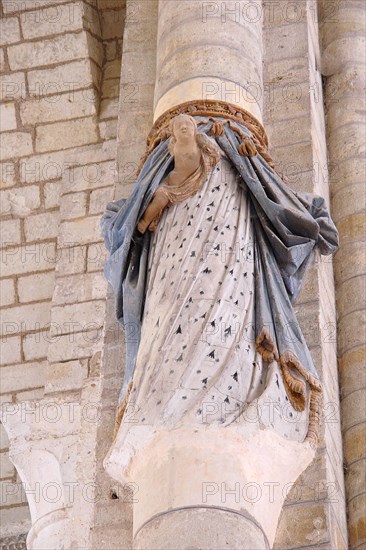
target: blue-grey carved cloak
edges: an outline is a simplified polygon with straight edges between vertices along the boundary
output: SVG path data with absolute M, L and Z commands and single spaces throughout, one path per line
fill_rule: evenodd
M 277 360 L 280 365 L 284 383 L 289 399 L 295 410 L 305 410 L 306 384 L 310 385 L 310 418 L 307 438 L 316 439 L 321 396 L 321 384 L 292 306 L 300 291 L 308 265 L 310 265 L 316 246 L 323 255 L 333 254 L 338 248 L 338 234 L 322 197 L 292 190 L 267 163 L 261 155 L 243 157 L 238 151 L 241 139 L 229 125 L 225 125 L 223 135 L 215 137 L 216 141 L 241 176 L 240 183 L 249 190 L 255 235 L 255 324 L 256 348 L 267 362 Z M 124 328 L 126 336 L 126 368 L 119 404 L 124 400 L 133 375 L 140 338 L 141 323 L 143 315 L 149 247 L 151 235 L 148 230 L 143 236 L 136 230 L 136 225 L 150 202 L 155 191 L 174 164 L 168 149 L 168 139 L 158 145 L 148 156 L 136 181 L 129 199 L 122 199 L 108 204 L 101 222 L 102 233 L 110 255 L 105 266 L 105 275 L 115 291 L 117 318 Z M 213 121 L 200 125 L 200 131 L 210 134 Z M 250 136 L 249 129 L 237 123 L 242 132 Z

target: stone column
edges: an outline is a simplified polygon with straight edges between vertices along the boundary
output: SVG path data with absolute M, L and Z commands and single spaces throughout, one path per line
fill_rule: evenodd
M 321 29 L 323 45 L 322 60 L 322 73 L 325 78 L 325 96 L 327 112 L 327 125 L 332 207 L 333 218 L 339 230 L 341 246 L 335 257 L 335 272 L 338 325 L 337 329 L 342 422 L 349 537 L 349 548 L 363 548 L 366 542 L 365 510 L 365 469 L 366 452 L 365 371 L 364 367 L 365 345 L 365 220 L 364 212 L 365 202 L 365 173 L 364 156 L 365 120 L 364 115 L 365 97 L 365 6 L 363 2 L 351 0 L 347 2 L 321 2 Z
M 254 3 L 231 1 L 222 3 L 209 1 L 187 0 L 179 2 L 172 0 L 160 0 L 157 45 L 157 76 L 155 92 L 155 119 L 168 109 L 183 102 L 200 99 L 216 99 L 233 103 L 249 111 L 261 121 L 262 114 L 262 6 L 260 1 Z
M 117 438 L 104 463 L 108 473 L 122 483 L 135 483 L 138 489 L 134 502 L 133 525 L 135 550 L 150 549 L 213 549 L 232 548 L 258 550 L 272 547 L 278 520 L 286 493 L 283 489 L 294 481 L 313 459 L 314 453 L 309 444 L 286 440 L 273 431 L 265 429 L 260 421 L 244 421 L 246 426 L 239 435 L 235 427 L 206 429 L 197 433 L 194 429 L 162 430 L 143 445 L 137 438 L 135 452 L 128 464 L 124 464 L 124 441 Z M 214 99 L 229 102 L 244 108 L 261 121 L 262 115 L 262 21 L 261 2 L 230 2 L 222 3 L 185 0 L 159 0 L 154 121 L 168 109 L 188 101 Z M 253 406 L 254 417 L 275 397 L 266 390 Z

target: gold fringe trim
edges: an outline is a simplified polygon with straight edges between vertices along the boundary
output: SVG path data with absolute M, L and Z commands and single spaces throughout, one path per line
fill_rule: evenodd
M 309 442 L 314 449 L 318 443 L 320 426 L 322 409 L 322 386 L 321 382 L 305 369 L 295 354 L 291 351 L 287 351 L 279 357 L 277 347 L 267 327 L 262 327 L 256 338 L 256 349 L 262 356 L 265 361 L 270 363 L 275 360 L 279 362 L 287 395 L 291 404 L 295 410 L 300 412 L 304 411 L 306 404 L 306 382 L 308 382 L 310 387 L 309 420 L 308 432 L 305 440 Z M 290 369 L 295 369 L 305 380 L 300 380 L 294 376 Z
M 256 338 L 256 349 L 261 355 L 266 362 L 271 363 L 275 360 L 279 361 L 278 349 L 267 327 L 263 326 Z
M 113 441 L 116 439 L 119 430 L 127 405 L 128 401 L 132 388 L 132 381 L 131 381 L 128 386 L 126 394 L 121 404 L 117 407 L 116 411 L 114 428 Z

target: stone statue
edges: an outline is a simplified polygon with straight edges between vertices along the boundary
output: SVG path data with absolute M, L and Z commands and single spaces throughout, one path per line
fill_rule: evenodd
M 124 448 L 119 450 L 119 462 L 127 465 L 132 455 L 161 430 L 188 429 L 204 430 L 209 426 L 233 426 L 240 432 L 243 426 L 240 422 L 252 404 L 267 396 L 282 412 L 274 416 L 264 411 L 259 424 L 290 440 L 316 442 L 321 402 L 321 384 L 292 307 L 316 248 L 323 254 L 333 253 L 338 247 L 338 234 L 321 197 L 292 191 L 276 173 L 257 127 L 246 122 L 245 114 L 232 109 L 215 113 L 208 117 L 196 109 L 168 117 L 166 124 L 157 125 L 159 137 L 154 140 L 129 199 L 109 204 L 102 221 L 103 234 L 110 256 L 104 273 L 116 292 L 117 316 L 122 324 L 137 327 L 135 341 L 126 340 L 127 352 L 126 373 L 119 404 L 119 442 L 124 441 Z M 283 411 L 293 422 L 284 420 Z

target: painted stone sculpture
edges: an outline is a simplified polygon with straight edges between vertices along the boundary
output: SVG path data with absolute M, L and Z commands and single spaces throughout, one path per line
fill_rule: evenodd
M 119 402 L 118 425 L 128 449 L 136 449 L 136 436 L 140 445 L 160 429 L 173 429 L 186 426 L 197 427 L 238 425 L 247 408 L 266 391 L 281 412 L 286 410 L 286 416 L 263 415 L 262 425 L 289 439 L 316 443 L 321 403 L 321 384 L 292 307 L 300 291 L 305 273 L 318 249 L 321 254 L 331 254 L 338 248 L 338 235 L 322 197 L 292 191 L 276 172 L 267 151 L 265 135 L 259 124 L 248 119 L 248 114 L 229 105 L 206 102 L 198 107 L 186 104 L 172 111 L 157 121 L 143 165 L 129 199 L 109 203 L 102 219 L 102 231 L 110 254 L 104 273 L 115 290 L 117 316 L 124 327 L 134 326 L 134 338 L 126 339 L 126 371 Z

